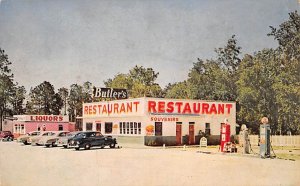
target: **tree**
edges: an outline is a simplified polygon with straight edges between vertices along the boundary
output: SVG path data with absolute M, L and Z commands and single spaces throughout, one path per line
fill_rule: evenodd
M 241 61 L 241 60 L 239 56 L 241 53 L 241 47 L 239 46 L 237 46 L 237 40 L 235 39 L 235 35 L 231 35 L 233 36 L 228 40 L 227 45 L 223 48 L 214 49 L 217 54 L 217 61 L 225 67 L 230 74 L 231 74 L 235 73 L 238 68 Z
M 132 87 L 133 83 L 131 78 L 130 78 L 128 74 L 124 74 L 118 73 L 120 74 L 115 75 L 113 79 L 109 79 L 106 81 L 104 81 L 105 86 L 108 87 L 113 88 L 117 88 L 132 89 Z
M 296 11 L 289 13 L 289 20 L 284 22 L 278 26 L 280 28 L 276 28 L 270 25 L 271 31 L 268 35 L 269 36 L 273 36 L 275 40 L 277 40 L 279 45 L 279 49 L 281 52 L 282 56 L 287 63 L 292 60 L 300 60 L 300 48 L 299 50 L 300 42 L 300 17 L 297 11 Z
M 11 63 L 8 58 L 8 57 L 5 53 L 5 51 L 0 48 L 0 132 L 2 129 L 2 124 L 3 118 L 6 114 L 7 110 L 8 110 L 7 105 L 9 101 L 14 84 L 13 83 L 13 75 L 10 70 L 9 65 L 11 65 Z
M 29 114 L 56 114 L 56 115 L 60 113 L 60 110 L 63 105 L 63 101 L 58 93 L 55 93 L 53 85 L 52 86 L 50 82 L 45 81 L 36 87 L 30 90 L 29 97 L 30 95 L 30 100 L 27 104 L 26 113 Z
M 261 117 L 266 116 L 268 117 L 271 124 L 272 134 L 288 134 L 289 131 L 293 134 L 300 134 L 300 58 L 300 17 L 296 11 L 289 14 L 289 19 L 281 24 L 280 24 L 278 29 L 270 25 L 271 31 L 267 36 L 272 36 L 278 41 L 279 47 L 275 49 L 265 49 L 258 52 L 253 56 L 248 55 L 244 57 L 239 68 L 239 80 L 237 81 L 238 89 L 238 101 L 240 104 L 240 110 L 237 116 L 239 122 L 248 123 L 250 128 L 252 128 L 254 132 L 258 133 L 259 124 Z
M 67 88 L 61 87 L 63 88 L 58 89 L 58 93 L 61 98 L 63 102 L 64 111 L 63 114 L 66 115 L 67 107 L 67 101 L 69 93 Z
M 224 93 L 222 93 L 221 88 L 222 84 L 220 82 L 222 79 L 223 72 L 219 65 L 216 61 L 212 60 L 206 60 L 206 62 L 198 58 L 198 62 L 196 63 L 195 63 L 188 76 L 188 83 L 190 84 L 191 92 L 190 98 L 195 99 L 201 99 L 205 100 L 210 99 L 219 100 L 226 95 L 220 95 Z
M 135 66 L 134 68 L 130 70 L 129 75 L 132 80 L 136 82 L 139 82 L 147 86 L 149 86 L 155 84 L 155 80 L 156 80 L 159 74 L 160 73 L 156 73 L 152 68 L 145 68 L 142 66 Z
M 253 56 L 247 55 L 243 59 L 239 68 L 239 79 L 236 84 L 237 84 L 238 94 L 237 100 L 239 104 L 240 108 L 239 112 L 237 113 L 237 117 L 238 123 L 248 124 L 247 125 L 254 133 L 258 133 L 260 120 L 262 117 L 267 116 L 272 124 L 271 127 L 273 133 L 277 132 L 278 126 L 278 106 L 276 102 L 276 92 L 273 88 L 276 76 L 278 75 L 280 69 L 278 63 L 276 59 L 277 55 L 277 51 L 272 49 L 264 49 Z
M 159 74 L 155 72 L 152 68 L 145 68 L 142 66 L 136 66 L 130 70 L 129 73 L 125 74 L 117 74 L 113 79 L 109 79 L 106 81 L 104 81 L 105 86 L 109 88 L 122 88 L 126 89 L 129 93 L 130 97 L 141 97 L 145 96 L 150 97 L 162 97 L 162 90 L 160 86 L 156 83 L 155 82 Z
M 25 108 L 23 107 L 23 103 L 25 99 L 26 94 L 26 90 L 24 86 L 21 86 L 15 85 L 12 91 L 12 95 L 10 100 L 11 106 L 12 104 L 11 115 L 21 115 L 25 113 Z
M 166 93 L 165 97 L 167 98 L 184 99 L 189 99 L 191 95 L 190 89 L 191 90 L 187 81 L 183 81 L 185 82 L 180 82 L 172 84 L 170 84 L 165 88 Z
M 277 40 L 279 45 L 278 49 L 278 66 L 280 65 L 280 70 L 276 77 L 274 82 L 273 87 L 276 92 L 276 102 L 279 108 L 278 115 L 278 119 L 280 130 L 284 133 L 290 131 L 294 134 L 299 134 L 300 132 L 300 66 L 300 17 L 297 11 L 290 13 L 289 14 L 289 19 L 281 24 L 280 24 L 278 29 L 270 25 L 271 31 L 268 35 L 273 36 L 275 40 Z
M 90 92 L 92 88 L 92 84 L 89 82 L 85 82 L 82 86 L 77 84 L 72 84 L 70 87 L 70 92 L 68 100 L 69 109 L 68 107 L 69 117 L 70 121 L 75 121 L 76 117 L 78 116 L 82 116 L 82 104 L 92 102 L 92 97 L 90 93 Z

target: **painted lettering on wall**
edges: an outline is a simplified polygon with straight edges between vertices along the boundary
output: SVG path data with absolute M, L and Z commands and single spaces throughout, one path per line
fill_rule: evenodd
M 34 115 L 30 116 L 30 120 L 33 121 L 46 121 L 55 122 L 59 122 L 63 121 L 64 117 L 63 119 L 63 116 L 51 115 L 35 115 L 33 116 Z
M 97 103 L 89 105 L 85 105 L 83 109 L 83 114 L 86 115 L 99 115 L 116 114 L 135 113 L 137 113 L 140 102 L 138 101 L 134 101 L 132 102 L 114 103 Z
M 148 112 L 151 113 L 156 113 L 161 114 L 159 113 L 170 114 L 221 114 L 231 114 L 231 111 L 233 107 L 233 103 L 219 103 L 199 102 L 193 102 L 173 101 L 148 101 Z
M 177 122 L 180 120 L 176 117 L 151 117 L 151 121 L 158 122 Z

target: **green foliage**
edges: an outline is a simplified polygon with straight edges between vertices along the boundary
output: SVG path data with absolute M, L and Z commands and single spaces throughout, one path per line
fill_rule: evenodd
M 239 55 L 241 52 L 241 47 L 237 46 L 237 42 L 234 35 L 228 40 L 226 47 L 222 48 L 219 48 L 215 50 L 217 54 L 217 59 L 205 60 L 199 59 L 194 65 L 189 74 L 188 83 L 188 87 L 190 87 L 190 93 L 188 97 L 193 99 L 218 100 L 223 100 L 232 101 L 236 100 L 236 87 L 235 83 L 238 78 L 237 70 L 241 60 L 240 61 Z
M 296 11 L 289 14 L 290 15 L 289 20 L 283 23 L 277 28 L 271 27 L 271 33 L 267 34 L 274 37 L 274 39 L 278 41 L 279 46 L 276 50 L 270 49 L 265 49 L 252 56 L 245 56 L 240 66 L 240 77 L 237 82 L 238 86 L 238 100 L 241 106 L 241 108 L 238 114 L 238 120 L 244 122 L 248 123 L 253 130 L 257 129 L 259 121 L 262 116 L 267 116 L 270 121 L 273 134 L 287 134 L 289 131 L 293 134 L 300 134 L 300 46 L 300 17 Z
M 198 59 L 198 62 L 194 64 L 194 66 L 190 72 L 189 74 L 188 83 L 191 90 L 190 98 L 194 99 L 211 100 L 232 100 L 230 91 L 229 87 L 226 86 L 226 84 L 231 84 L 226 82 L 230 80 L 226 74 L 226 71 L 220 67 L 220 66 L 217 61 L 211 60 L 206 60 L 206 63 L 202 60 Z
M 130 89 L 132 88 L 132 84 L 133 84 L 132 80 L 129 76 L 128 74 L 117 74 L 113 79 L 114 80 L 110 79 L 106 80 L 108 81 L 104 81 L 104 83 L 106 87 L 115 88 L 119 88 Z
M 204 60 L 199 58 L 190 70 L 186 80 L 167 85 L 164 90 L 155 82 L 159 74 L 151 68 L 145 68 L 142 66 L 136 66 L 124 74 L 118 74 L 104 82 L 105 86 L 111 88 L 123 88 L 128 90 L 129 96 L 133 98 L 146 96 L 149 97 L 160 97 L 184 99 L 218 100 L 227 101 L 237 101 L 237 123 L 245 123 L 250 128 L 252 132 L 257 133 L 261 117 L 266 116 L 269 118 L 273 134 L 287 134 L 290 130 L 292 134 L 300 134 L 300 17 L 297 11 L 289 13 L 289 19 L 278 26 L 278 28 L 270 26 L 271 30 L 268 36 L 272 36 L 278 42 L 279 46 L 274 49 L 264 49 L 259 51 L 252 55 L 246 54 L 241 59 L 241 47 L 237 45 L 237 41 L 234 35 L 229 38 L 225 46 L 215 49 L 217 55 L 215 59 Z M 82 85 L 72 84 L 69 90 L 62 87 L 56 94 L 53 87 L 50 83 L 46 81 L 31 90 L 29 94 L 30 98 L 26 105 L 26 114 L 58 114 L 63 105 L 65 115 L 67 110 L 71 121 L 75 121 L 75 116 L 82 116 L 82 102 L 100 101 L 96 99 L 93 100 L 90 93 L 92 86 L 91 82 L 86 82 Z M 25 113 L 22 105 L 25 98 L 25 91 L 24 87 L 16 85 L 13 81 L 13 75 L 9 67 L 11 63 L 4 51 L 0 49 L 0 118 L 4 113 L 17 114 Z
M 239 57 L 239 56 L 241 53 L 241 47 L 239 46 L 237 46 L 237 40 L 235 39 L 235 35 L 231 35 L 233 36 L 228 40 L 227 45 L 223 48 L 214 49 L 218 56 L 217 58 L 217 61 L 225 67 L 230 74 L 235 73 L 235 72 L 238 68 L 239 64 L 240 64 L 241 60 Z
M 279 71 L 276 58 L 276 51 L 270 49 L 266 49 L 259 52 L 254 56 L 250 56 L 248 55 L 244 57 L 239 68 L 239 79 L 236 83 L 238 86 L 238 99 L 240 110 L 237 115 L 239 122 L 247 124 L 249 128 L 252 128 L 252 131 L 257 133 L 260 119 L 264 116 L 268 116 L 269 120 L 273 123 L 272 127 L 276 126 L 275 121 L 277 124 L 277 117 L 278 107 L 274 104 L 275 96 L 275 92 L 272 87 L 274 83 L 274 79 Z
M 25 113 L 25 108 L 23 107 L 23 103 L 25 99 L 26 94 L 26 90 L 24 86 L 19 86 L 15 85 L 12 90 L 12 95 L 10 99 L 10 102 L 12 106 L 12 109 L 10 111 L 10 115 L 20 115 Z
M 92 88 L 92 84 L 89 82 L 85 82 L 82 86 L 77 84 L 72 84 L 70 87 L 70 93 L 67 101 L 69 106 L 68 110 L 70 121 L 75 121 L 75 118 L 78 116 L 82 116 L 82 104 L 92 102 L 92 97 L 90 93 L 90 92 Z
M 44 81 L 44 82 L 34 88 L 30 90 L 29 97 L 30 95 L 30 101 L 27 102 L 26 109 L 26 113 L 29 114 L 46 114 L 44 115 L 54 114 L 58 115 L 60 112 L 61 107 L 63 106 L 63 102 L 59 94 L 55 93 L 53 85 L 52 86 L 50 82 Z
M 279 25 L 279 28 L 276 28 L 270 25 L 271 31 L 268 35 L 269 36 L 274 36 L 274 39 L 278 41 L 279 45 L 279 49 L 281 50 L 283 56 L 282 57 L 286 60 L 300 60 L 300 53 L 299 49 L 300 43 L 300 17 L 297 11 L 289 13 L 289 20 Z
M 167 98 L 184 99 L 188 99 L 190 96 L 191 95 L 190 88 L 187 81 L 182 82 L 176 83 L 175 83 L 171 85 L 171 84 L 165 89 L 166 93 L 165 97 Z
M 300 32 L 300 17 L 296 11 L 289 14 L 289 20 L 283 23 L 277 28 L 271 27 L 271 31 L 268 35 L 273 37 L 279 42 L 279 47 L 275 49 L 264 49 L 252 55 L 246 55 L 240 60 L 241 48 L 238 46 L 234 34 L 228 41 L 225 47 L 216 49 L 217 59 L 206 60 L 198 59 L 189 73 L 187 81 L 171 84 L 166 87 L 164 91 L 165 97 L 174 98 L 181 98 L 219 100 L 237 101 L 237 123 L 246 123 L 253 133 L 258 133 L 260 120 L 263 116 L 267 116 L 271 124 L 272 134 L 286 134 L 290 131 L 293 134 L 300 134 Z
M 62 100 L 64 109 L 63 110 L 63 114 L 66 115 L 67 107 L 67 101 L 69 93 L 68 89 L 63 87 L 59 89 L 58 88 L 58 93 Z
M 155 82 L 159 74 L 155 72 L 152 68 L 145 68 L 142 66 L 136 66 L 130 70 L 129 73 L 125 74 L 117 74 L 113 79 L 109 79 L 106 81 L 104 81 L 105 86 L 109 88 L 123 88 L 128 90 L 129 94 L 129 96 L 134 98 L 146 96 L 147 97 L 162 97 L 163 92 L 160 86 L 156 83 Z
M 2 130 L 2 120 L 3 116 L 6 116 L 9 111 L 10 111 L 9 106 L 11 98 L 13 95 L 14 84 L 13 81 L 13 75 L 9 67 L 11 64 L 11 63 L 8 58 L 8 57 L 5 53 L 5 51 L 0 48 L 0 130 Z

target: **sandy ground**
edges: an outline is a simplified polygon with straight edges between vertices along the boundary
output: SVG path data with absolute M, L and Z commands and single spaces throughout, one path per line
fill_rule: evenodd
M 251 156 L 231 155 L 225 155 L 218 153 L 206 154 L 206 149 L 193 148 L 189 148 L 185 150 L 181 148 L 144 148 L 124 147 L 120 149 L 97 149 L 86 151 L 76 151 L 72 149 L 52 148 L 48 148 L 37 146 L 27 146 L 14 142 L 0 142 L 0 186 L 101 186 L 107 185 L 110 186 L 151 186 L 153 185 L 166 186 L 222 185 L 300 185 L 300 165 L 299 161 L 294 161 L 274 159 L 262 159 Z

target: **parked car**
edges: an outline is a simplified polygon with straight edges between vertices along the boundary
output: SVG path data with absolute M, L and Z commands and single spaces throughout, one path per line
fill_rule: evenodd
M 41 138 L 47 136 L 54 135 L 53 131 L 42 131 L 39 135 L 30 137 L 28 140 L 28 144 L 35 145 L 39 145 L 38 143 Z
M 116 139 L 111 136 L 104 136 L 100 133 L 102 132 L 83 132 L 73 137 L 75 138 L 70 139 L 69 144 L 70 147 L 75 147 L 76 150 L 78 150 L 81 148 L 83 148 L 87 150 L 95 146 L 99 146 L 102 148 L 106 147 L 104 146 L 108 146 L 111 148 L 115 148 L 115 146 L 117 143 Z
M 49 135 L 42 136 L 38 142 L 36 143 L 39 145 L 43 145 L 47 147 L 51 147 L 49 146 L 55 147 L 57 146 L 56 143 L 60 138 L 65 137 L 66 137 L 67 134 L 71 132 L 68 131 L 53 131 L 50 133 L 47 134 Z
M 33 131 L 28 133 L 27 133 L 24 135 L 22 135 L 17 138 L 17 142 L 21 142 L 25 145 L 27 145 L 30 143 L 28 141 L 30 137 L 39 135 L 40 133 L 40 131 Z
M 69 140 L 75 137 L 75 136 L 80 134 L 81 133 L 83 132 L 81 131 L 77 131 L 75 132 L 71 132 L 69 133 L 64 137 L 59 138 L 56 143 L 57 146 L 63 146 L 65 148 L 69 148 L 68 144 Z
M 3 141 L 13 141 L 14 137 L 12 133 L 9 131 L 0 131 L 0 140 Z

